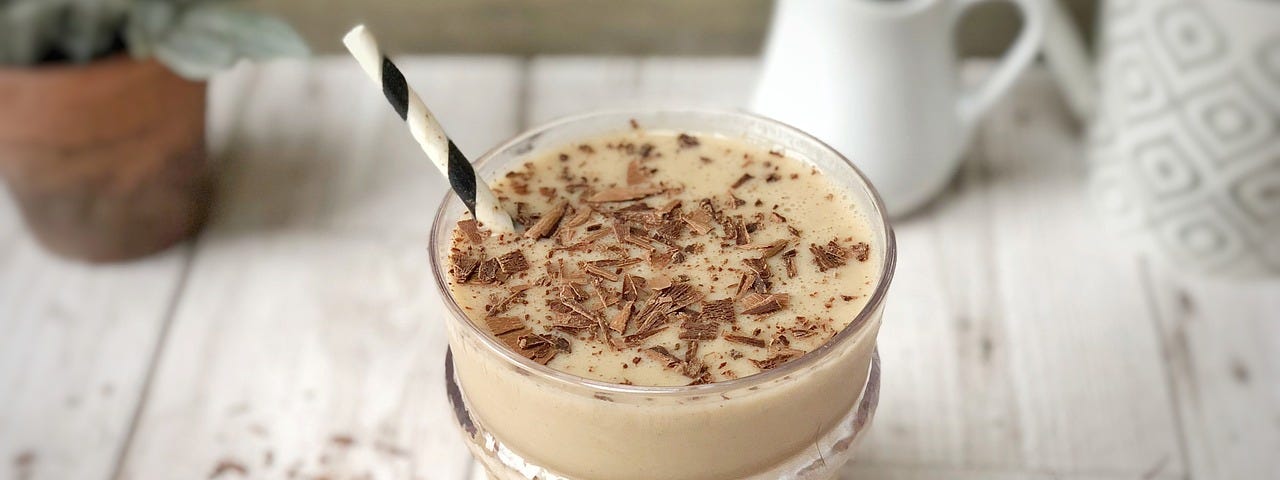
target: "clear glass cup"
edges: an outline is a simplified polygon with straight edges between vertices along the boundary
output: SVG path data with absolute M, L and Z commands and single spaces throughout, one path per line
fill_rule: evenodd
M 445 379 L 457 421 L 474 455 L 484 465 L 491 479 L 670 480 L 757 479 L 832 479 L 851 454 L 851 447 L 871 421 L 878 400 L 879 362 L 875 347 L 886 292 L 894 269 L 896 254 L 894 236 L 877 193 L 853 164 L 822 142 L 790 126 L 748 113 L 699 110 L 641 110 L 593 113 L 562 119 L 525 132 L 479 158 L 474 164 L 480 178 L 493 178 L 541 151 L 628 129 L 632 119 L 647 129 L 730 137 L 776 151 L 809 163 L 849 192 L 858 210 L 866 216 L 876 237 L 868 240 L 881 265 L 879 280 L 867 303 L 850 325 L 825 345 L 797 359 L 763 373 L 712 384 L 672 387 L 629 386 L 586 379 L 542 366 L 509 350 L 485 329 L 471 322 L 451 297 L 446 281 L 450 231 L 466 209 L 450 193 L 435 216 L 431 240 L 432 268 L 445 304 L 450 346 Z M 830 206 L 814 205 L 816 215 Z

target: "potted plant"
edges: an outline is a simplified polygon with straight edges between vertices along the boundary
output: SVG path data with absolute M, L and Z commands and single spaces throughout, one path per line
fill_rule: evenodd
M 204 147 L 206 78 L 242 59 L 256 59 L 307 54 L 307 46 L 286 23 L 215 0 L 0 0 L 0 171 L 28 227 L 46 248 L 63 256 L 91 261 L 113 261 L 139 257 L 165 248 L 190 236 L 202 226 L 210 205 L 213 178 Z

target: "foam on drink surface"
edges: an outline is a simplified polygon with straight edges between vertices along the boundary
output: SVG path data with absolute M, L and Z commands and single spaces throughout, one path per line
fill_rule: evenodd
M 823 345 L 856 318 L 874 287 L 883 257 L 863 212 L 858 211 L 848 193 L 809 164 L 738 140 L 705 135 L 633 130 L 540 152 L 490 184 L 504 205 L 525 229 L 515 234 L 489 232 L 465 218 L 453 232 L 449 289 L 468 317 L 522 355 L 561 371 L 587 378 L 622 384 L 669 386 L 723 381 L 748 376 L 793 360 Z

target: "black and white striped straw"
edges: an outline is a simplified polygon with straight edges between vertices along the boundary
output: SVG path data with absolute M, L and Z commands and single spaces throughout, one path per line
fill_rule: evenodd
M 394 109 L 407 124 L 412 135 L 430 159 L 447 178 L 453 190 L 481 224 L 498 231 L 513 232 L 514 226 L 510 216 L 501 207 L 496 197 L 486 184 L 477 176 L 471 164 L 448 137 L 435 118 L 418 96 L 408 85 L 400 70 L 381 52 L 373 35 L 363 24 L 354 28 L 344 36 L 343 42 L 353 56 L 372 80 L 379 85 Z

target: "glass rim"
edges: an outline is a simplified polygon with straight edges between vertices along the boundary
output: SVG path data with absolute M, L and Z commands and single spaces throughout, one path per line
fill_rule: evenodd
M 560 371 L 533 361 L 511 350 L 485 331 L 462 310 L 448 290 L 445 269 L 439 257 L 441 232 L 447 211 L 460 202 L 451 190 L 446 191 L 432 223 L 429 245 L 432 272 L 448 313 L 461 320 L 463 327 L 478 337 L 485 347 L 507 362 L 531 374 L 571 388 L 589 388 L 603 393 L 659 397 L 709 395 L 733 391 L 767 383 L 787 376 L 811 366 L 856 336 L 866 327 L 866 321 L 882 307 L 896 264 L 896 241 L 886 208 L 879 194 L 861 170 L 846 157 L 828 144 L 798 128 L 771 118 L 741 110 L 705 108 L 649 108 L 601 109 L 560 117 L 526 130 L 492 148 L 471 163 L 478 169 L 500 152 L 516 149 L 521 145 L 539 137 L 548 131 L 568 125 L 602 118 L 670 114 L 693 114 L 736 117 L 781 128 L 817 145 L 840 160 L 854 172 L 859 184 L 869 195 L 875 213 L 881 220 L 882 227 L 879 232 L 884 237 L 884 253 L 875 289 L 849 325 L 818 348 L 778 367 L 727 381 L 694 385 L 672 386 L 653 386 L 627 385 L 592 379 Z M 717 132 L 694 132 L 713 134 Z

